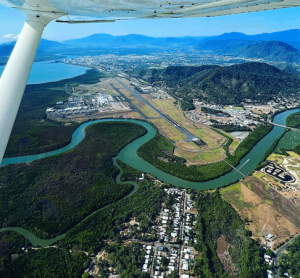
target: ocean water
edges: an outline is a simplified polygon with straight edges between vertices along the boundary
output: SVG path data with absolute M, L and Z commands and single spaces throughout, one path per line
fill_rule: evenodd
M 43 83 L 65 79 L 77 76 L 83 74 L 88 68 L 84 67 L 76 66 L 60 63 L 55 63 L 52 61 L 45 61 L 43 62 L 35 62 L 33 65 L 27 84 L 36 84 Z M 4 66 L 0 66 L 0 74 L 1 76 L 4 69 Z

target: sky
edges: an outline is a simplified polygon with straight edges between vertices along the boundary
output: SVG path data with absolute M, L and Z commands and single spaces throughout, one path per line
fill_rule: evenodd
M 118 21 L 114 23 L 70 24 L 72 25 L 67 24 L 52 22 L 46 27 L 43 36 L 44 39 L 60 41 L 88 36 L 97 33 L 105 33 L 113 35 L 142 34 L 147 36 L 158 37 L 199 36 L 205 36 L 218 35 L 231 32 L 239 32 L 247 34 L 253 34 L 268 33 L 292 29 L 300 29 L 300 7 L 277 10 L 219 17 L 207 18 L 168 19 L 136 20 Z M 18 35 L 21 31 L 24 23 L 24 16 L 17 10 L 0 5 L 0 44 L 6 42 L 16 39 Z

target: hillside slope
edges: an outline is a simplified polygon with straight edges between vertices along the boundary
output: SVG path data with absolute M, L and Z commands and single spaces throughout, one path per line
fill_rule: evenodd
M 140 71 L 136 76 L 156 85 L 169 87 L 174 94 L 181 98 L 195 98 L 217 104 L 237 104 L 244 102 L 248 99 L 254 100 L 259 103 L 265 103 L 275 97 L 297 94 L 300 88 L 300 79 L 296 76 L 285 72 L 267 64 L 254 62 L 256 63 L 246 63 L 223 67 L 219 66 L 183 67 L 169 67 L 165 69 L 152 69 Z

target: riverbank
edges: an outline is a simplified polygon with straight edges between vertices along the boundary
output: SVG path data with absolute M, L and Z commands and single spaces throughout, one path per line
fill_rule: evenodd
M 223 186 L 233 181 L 241 178 L 239 173 L 233 171 L 217 179 L 208 182 L 200 183 L 190 182 L 178 179 L 159 170 L 138 156 L 136 152 L 139 147 L 153 138 L 156 134 L 156 130 L 154 127 L 143 121 L 118 119 L 112 120 L 107 119 L 105 120 L 100 120 L 86 123 L 80 126 L 73 135 L 71 143 L 68 147 L 70 149 L 62 149 L 58 150 L 54 153 L 48 153 L 47 155 L 51 156 L 55 154 L 59 154 L 72 149 L 82 141 L 85 136 L 84 129 L 88 126 L 96 122 L 127 122 L 136 123 L 143 126 L 147 129 L 147 133 L 141 137 L 133 141 L 118 152 L 117 156 L 113 159 L 113 163 L 116 167 L 120 168 L 115 161 L 118 159 L 124 163 L 134 168 L 143 172 L 150 173 L 163 181 L 167 182 L 176 186 L 196 188 L 197 189 L 210 189 Z M 249 174 L 260 161 L 264 154 L 261 150 L 267 150 L 270 145 L 284 132 L 284 129 L 279 127 L 274 127 L 274 129 L 266 136 L 245 156 L 237 167 L 239 170 L 243 169 L 243 172 Z M 287 111 L 275 117 L 274 121 L 279 124 L 285 124 L 285 118 L 292 113 L 300 110 L 298 109 L 295 110 Z M 11 158 L 10 161 L 4 159 L 4 163 L 8 164 L 33 161 L 42 157 L 30 156 L 30 160 L 20 161 L 20 158 Z M 118 183 L 121 180 L 117 180 Z

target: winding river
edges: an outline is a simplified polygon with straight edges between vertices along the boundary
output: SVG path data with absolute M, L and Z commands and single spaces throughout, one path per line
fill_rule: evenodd
M 241 174 L 234 170 L 223 176 L 213 180 L 204 183 L 186 181 L 168 174 L 156 168 L 138 156 L 136 152 L 139 147 L 153 138 L 157 132 L 155 128 L 149 124 L 143 121 L 126 119 L 104 119 L 100 120 L 92 121 L 83 124 L 74 131 L 71 142 L 69 145 L 57 150 L 41 154 L 18 157 L 4 158 L 1 165 L 31 162 L 35 160 L 48 157 L 62 153 L 72 149 L 80 143 L 85 138 L 85 128 L 92 124 L 102 122 L 118 122 L 122 121 L 136 123 L 145 127 L 148 132 L 143 136 L 135 140 L 122 149 L 117 156 L 113 158 L 113 163 L 120 169 L 119 165 L 116 163 L 116 159 L 118 159 L 130 166 L 144 172 L 152 174 L 161 180 L 172 184 L 176 186 L 187 187 L 198 189 L 213 189 L 227 184 L 235 180 L 243 178 Z M 274 126 L 273 130 L 261 140 L 257 144 L 240 162 L 236 168 L 244 174 L 248 176 L 251 172 L 261 160 L 263 156 L 272 143 L 283 134 L 284 128 Z M 10 228 L 4 228 L 0 229 L 0 232 L 6 230 L 13 230 L 21 234 L 31 241 L 32 245 L 46 246 L 52 244 L 65 236 L 65 233 L 55 238 L 47 240 L 40 239 L 25 229 L 17 227 L 12 227 Z M 273 122 L 278 124 L 285 125 L 285 121 L 287 116 L 293 113 L 300 111 L 300 109 L 295 109 L 283 112 L 275 116 Z M 120 173 L 117 178 L 117 183 L 120 183 Z M 136 190 L 136 184 L 132 182 L 134 185 Z

